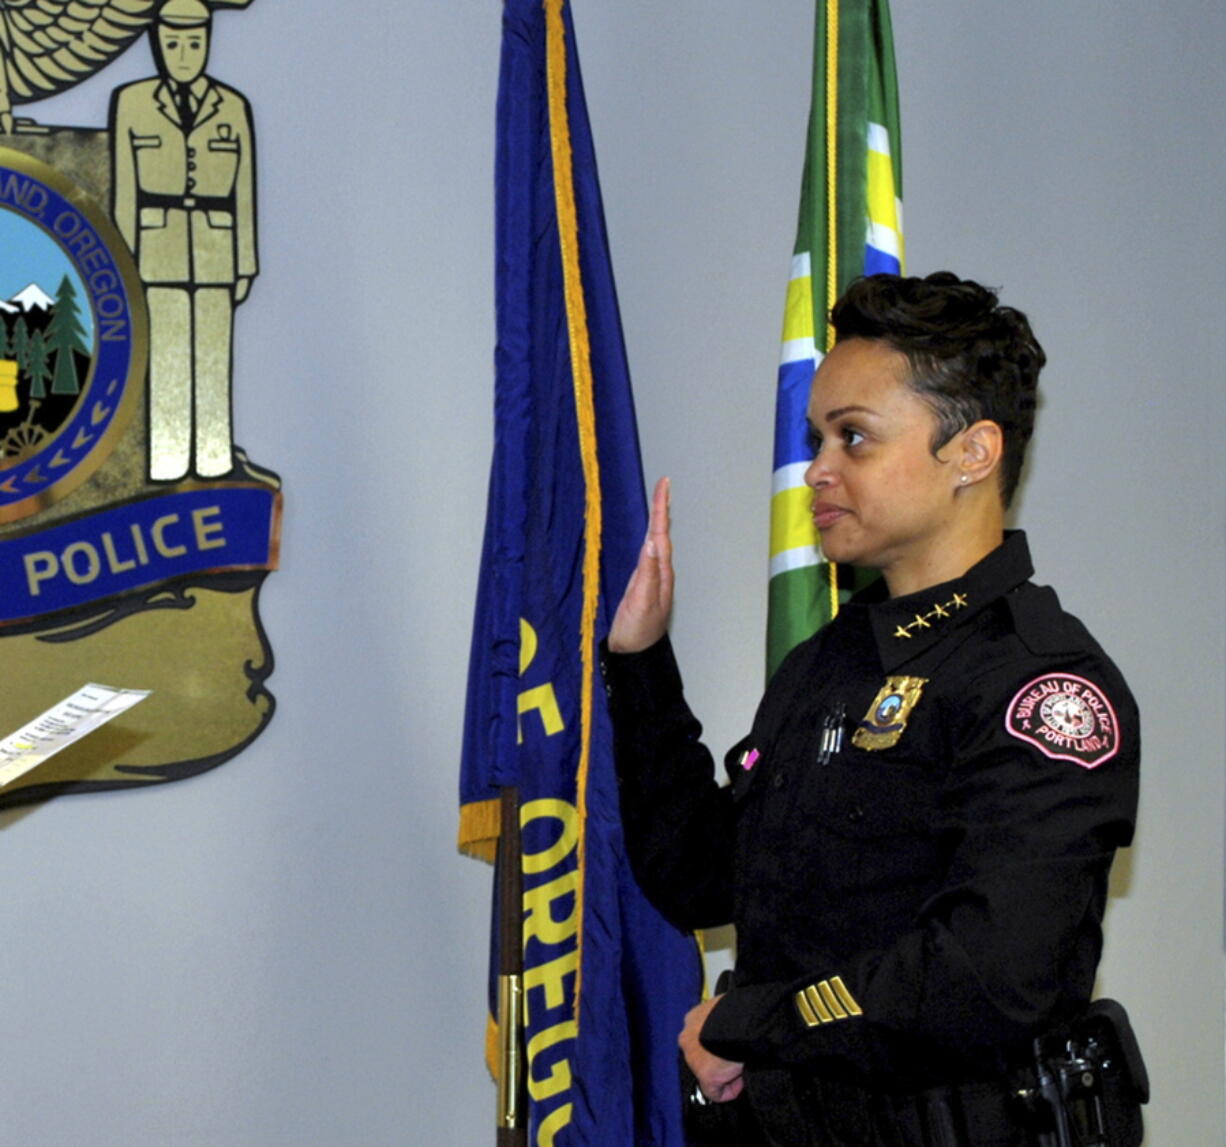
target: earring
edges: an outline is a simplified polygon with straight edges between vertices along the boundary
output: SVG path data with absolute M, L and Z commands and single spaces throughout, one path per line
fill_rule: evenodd
M 962 473 L 960 477 L 960 484 L 965 485 L 969 482 L 969 477 L 966 473 Z

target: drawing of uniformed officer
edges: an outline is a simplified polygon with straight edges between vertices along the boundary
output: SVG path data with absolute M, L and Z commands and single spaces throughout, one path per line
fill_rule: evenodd
M 230 390 L 234 307 L 246 298 L 257 269 L 255 215 L 254 146 L 249 105 L 242 95 L 205 75 L 211 31 L 211 12 L 201 0 L 168 0 L 160 9 L 152 35 L 160 76 L 116 89 L 111 107 L 113 219 L 135 255 L 146 290 L 150 324 L 149 431 L 149 476 L 156 481 L 175 481 L 192 473 L 201 478 L 221 477 L 234 469 Z

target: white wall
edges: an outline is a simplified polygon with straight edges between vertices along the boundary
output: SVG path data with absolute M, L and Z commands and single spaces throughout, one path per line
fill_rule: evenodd
M 214 72 L 251 96 L 259 134 L 263 272 L 238 320 L 237 439 L 286 482 L 283 566 L 263 591 L 279 712 L 248 753 L 211 774 L 152 792 L 71 798 L 0 820 L 6 913 L 0 1141 L 31 1147 L 479 1144 L 491 1141 L 493 1092 L 481 1068 L 487 869 L 454 854 L 455 790 L 467 650 L 491 439 L 493 109 L 499 34 L 496 0 L 367 0 L 362 4 L 266 1 L 216 18 Z M 1140 833 L 1118 879 L 1101 988 L 1131 1008 L 1154 1076 L 1149 1143 L 1222 1143 L 1223 457 L 1221 144 L 1226 16 L 1217 0 L 1164 5 L 895 0 L 911 270 L 953 269 L 1003 286 L 1005 300 L 1028 310 L 1052 360 L 1020 521 L 1030 529 L 1040 574 L 1112 649 L 1142 703 L 1147 748 Z M 649 475 L 672 473 L 682 585 L 675 630 L 694 703 L 717 746 L 741 734 L 760 687 L 773 374 L 804 142 L 812 0 L 574 1 Z M 45 121 L 102 124 L 110 87 L 150 70 L 143 43 L 105 76 L 36 110 Z

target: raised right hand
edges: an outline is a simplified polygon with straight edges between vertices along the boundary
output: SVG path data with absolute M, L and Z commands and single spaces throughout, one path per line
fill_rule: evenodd
M 642 651 L 659 641 L 667 631 L 673 601 L 674 573 L 672 564 L 669 509 L 670 481 L 666 476 L 657 482 L 653 494 L 648 534 L 640 551 L 639 558 L 617 610 L 608 638 L 609 650 L 618 653 L 630 653 Z

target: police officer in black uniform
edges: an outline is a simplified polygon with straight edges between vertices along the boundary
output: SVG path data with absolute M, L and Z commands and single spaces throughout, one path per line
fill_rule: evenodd
M 1016 1076 L 1037 1037 L 1074 1017 L 1089 1000 L 1101 949 L 1108 874 L 1114 851 L 1131 840 L 1137 797 L 1139 734 L 1136 706 L 1117 668 L 1051 589 L 1034 585 L 1025 536 L 1002 528 L 1033 426 L 1038 372 L 1046 360 L 1024 317 L 977 284 L 943 272 L 924 279 L 875 276 L 856 282 L 832 311 L 838 341 L 816 372 L 808 412 L 816 455 L 806 474 L 826 558 L 881 572 L 879 584 L 843 607 L 833 622 L 792 652 L 771 681 L 748 736 L 726 756 L 729 784 L 720 787 L 686 702 L 666 634 L 673 587 L 666 480 L 656 487 L 649 535 L 610 634 L 604 668 L 613 711 L 626 840 L 639 882 L 670 920 L 689 930 L 736 922 L 738 943 L 732 987 L 691 1011 L 679 1044 L 705 1098 L 728 1111 L 735 1143 L 862 1147 L 1020 1147 L 1037 1142 L 1016 1099 Z

